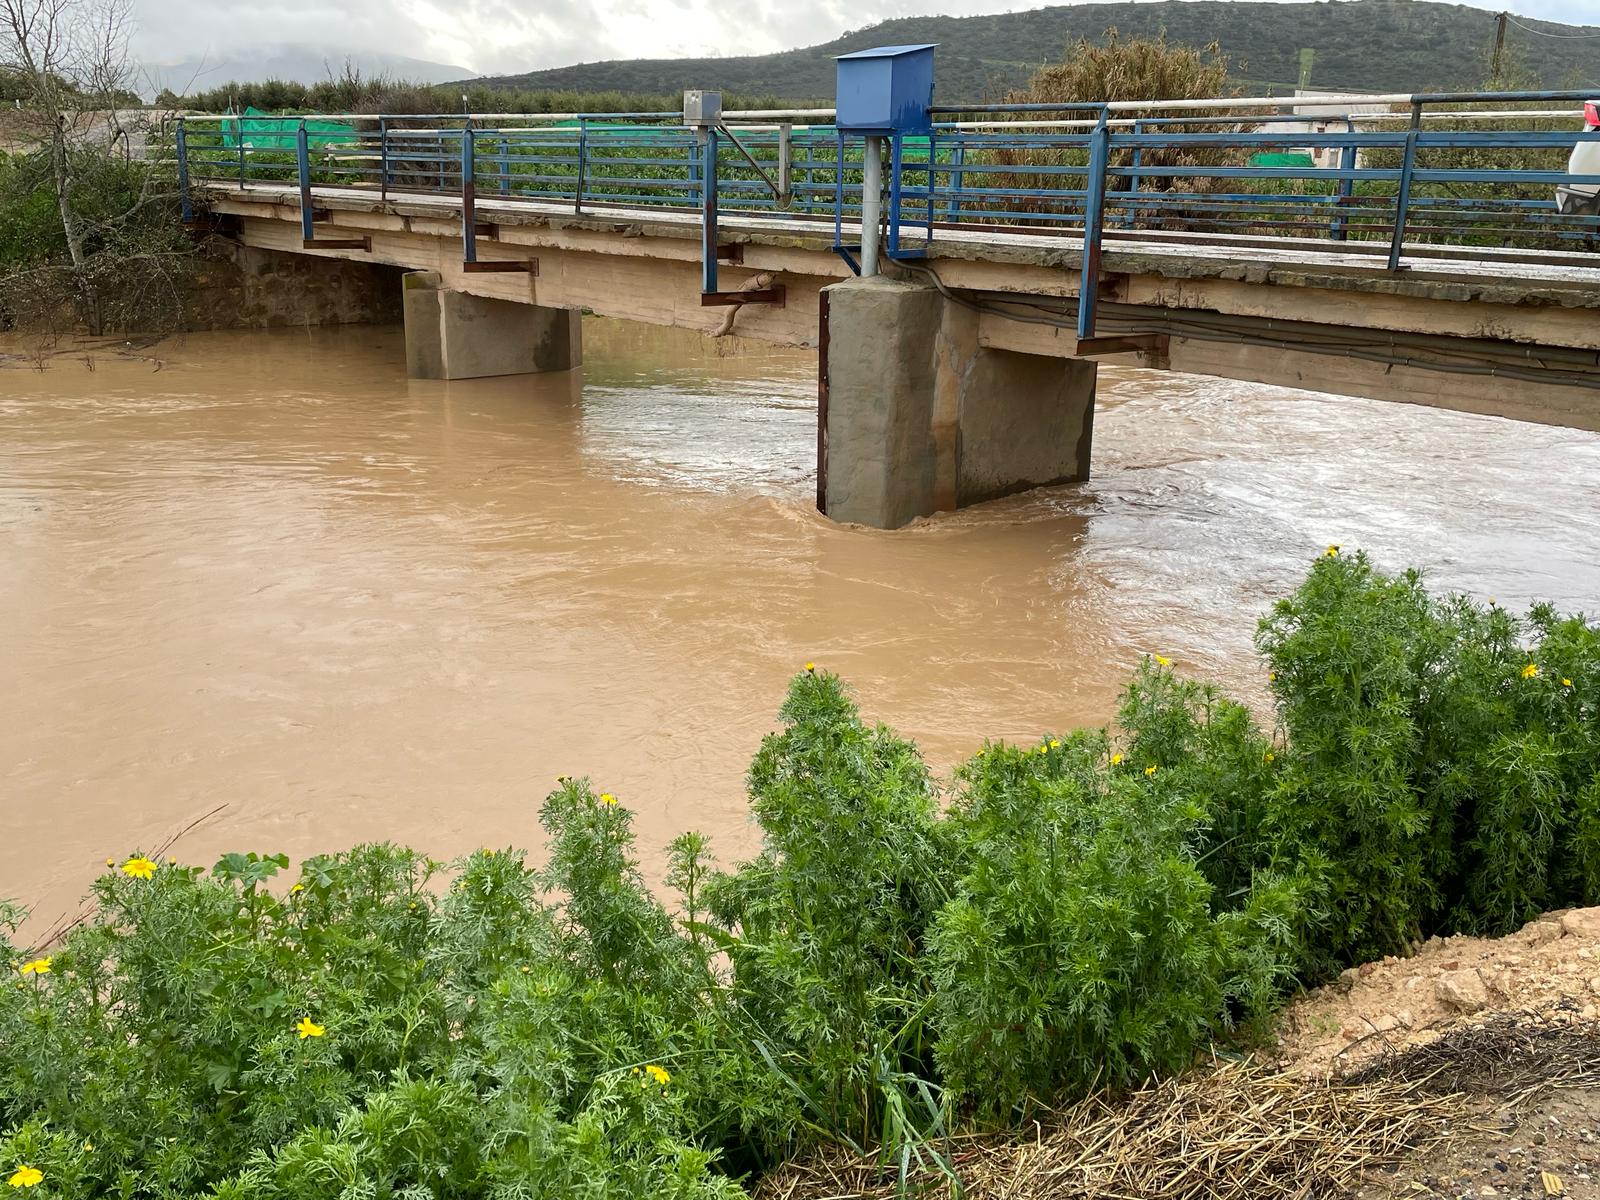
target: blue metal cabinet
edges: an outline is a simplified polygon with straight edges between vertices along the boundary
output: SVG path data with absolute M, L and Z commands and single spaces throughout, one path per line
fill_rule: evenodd
M 882 135 L 903 134 L 927 134 L 933 125 L 930 113 L 934 76 L 934 44 L 878 47 L 837 57 L 836 126 L 846 133 Z

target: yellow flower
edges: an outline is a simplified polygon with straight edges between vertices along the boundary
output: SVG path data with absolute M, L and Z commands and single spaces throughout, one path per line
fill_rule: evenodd
M 805 670 L 809 673 L 815 671 L 815 664 L 812 662 L 807 662 L 805 665 Z
M 1274 671 L 1270 671 L 1268 677 L 1270 681 L 1275 681 L 1277 677 L 1277 673 Z
M 1158 664 L 1164 667 L 1171 666 L 1171 660 L 1159 654 L 1155 654 L 1153 657 Z
M 671 1075 L 666 1069 L 657 1065 L 651 1064 L 644 1068 L 645 1073 L 658 1084 L 664 1087 L 671 1082 Z
M 1271 751 L 1265 752 L 1265 762 L 1269 764 L 1275 761 L 1275 754 Z
M 40 1170 L 32 1166 L 22 1165 L 8 1179 L 9 1185 L 14 1188 L 30 1188 L 42 1182 L 44 1177 Z
M 94 1148 L 92 1142 L 86 1139 L 83 1143 L 83 1149 L 85 1153 L 92 1152 Z
M 157 864 L 148 858 L 141 855 L 130 858 L 122 865 L 121 869 L 127 876 L 147 880 L 152 878 L 154 873 L 157 868 Z
M 1120 753 L 1113 753 L 1110 758 L 1110 762 L 1113 766 L 1120 765 L 1123 761 L 1124 756 Z
M 602 804 L 608 806 L 614 806 L 618 803 L 616 797 L 610 793 L 602 793 L 599 799 Z
M 1563 677 L 1560 684 L 1565 688 L 1571 688 L 1573 685 L 1571 679 Z
M 1152 776 L 1156 773 L 1158 769 L 1156 765 L 1151 765 L 1144 768 L 1144 773 L 1147 777 Z
M 326 1032 L 325 1027 L 314 1022 L 308 1017 L 303 1017 L 294 1025 L 300 1040 L 308 1038 L 323 1036 Z
M 1330 544 L 1325 551 L 1325 557 L 1338 557 L 1341 547 L 1337 544 Z
M 20 974 L 25 976 L 50 974 L 52 967 L 52 956 L 45 956 L 25 963 L 18 968 Z
M 304 885 L 300 883 L 296 883 L 291 887 L 290 892 L 292 894 L 296 894 L 301 893 L 304 889 Z
M 110 858 L 108 857 L 105 861 L 105 865 L 108 867 L 115 867 L 115 862 L 114 858 Z
M 1530 679 L 1536 677 L 1539 673 L 1539 669 L 1537 665 L 1530 662 L 1521 669 L 1520 676 L 1523 679 Z
M 1053 739 L 1049 742 L 1049 746 L 1052 750 L 1061 748 L 1059 740 Z

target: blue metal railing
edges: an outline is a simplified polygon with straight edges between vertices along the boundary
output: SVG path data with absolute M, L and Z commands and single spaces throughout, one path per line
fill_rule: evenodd
M 1576 113 L 1577 91 L 1403 96 L 1386 112 L 1315 117 L 1278 112 L 1282 101 L 1155 104 L 996 105 L 941 109 L 931 137 L 890 139 L 885 245 L 890 258 L 916 257 L 945 229 L 1067 234 L 1082 241 L 1079 336 L 1093 336 L 1096 286 L 1105 239 L 1223 239 L 1234 245 L 1322 241 L 1330 252 L 1381 257 L 1391 271 L 1430 244 L 1494 248 L 1494 256 L 1594 250 L 1600 242 L 1600 216 L 1556 210 L 1557 185 L 1600 185 L 1600 176 L 1568 176 L 1565 158 L 1578 141 L 1596 141 Z M 823 125 L 771 121 L 697 136 L 676 113 L 583 114 L 558 123 L 502 115 L 252 119 L 253 138 L 237 118 L 184 117 L 176 120 L 174 146 L 187 216 L 192 188 L 202 185 L 298 184 L 304 237 L 313 241 L 317 187 L 461 197 L 464 259 L 475 261 L 478 196 L 553 203 L 579 210 L 619 207 L 699 211 L 706 236 L 705 290 L 715 291 L 718 215 L 803 220 L 833 219 L 836 245 L 862 210 L 862 140 Z M 1310 155 L 1311 165 L 1261 159 L 1275 150 Z

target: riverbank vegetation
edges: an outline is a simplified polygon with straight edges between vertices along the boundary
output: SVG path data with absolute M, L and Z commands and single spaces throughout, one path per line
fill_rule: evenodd
M 177 177 L 171 163 L 135 156 L 132 142 L 148 134 L 140 115 L 123 113 L 133 75 L 128 48 L 131 14 L 129 0 L 0 0 L 0 92 L 16 105 L 6 116 L 5 139 L 15 152 L 0 151 L 0 329 L 18 326 L 47 331 L 83 328 L 94 334 L 113 329 L 164 332 L 179 324 L 195 264 L 194 246 L 179 221 Z
M 1600 627 L 1538 607 L 1526 616 L 1426 588 L 1331 547 L 1258 630 L 1273 727 L 1153 654 L 1137 670 L 1113 725 L 985 746 L 940 785 L 912 742 L 862 719 L 841 679 L 809 664 L 796 678 L 747 775 L 762 850 L 737 867 L 718 867 L 705 837 L 687 832 L 671 844 L 666 903 L 638 870 L 628 806 L 582 779 L 559 779 L 540 810 L 548 852 L 537 870 L 516 850 L 482 850 L 447 868 L 412 850 L 376 845 L 307 860 L 289 885 L 286 858 L 234 853 L 208 870 L 138 854 L 114 859 L 94 888 L 96 915 L 50 946 L 9 948 L 13 985 L 0 990 L 0 1177 L 35 1196 L 396 1197 L 731 1197 L 788 1156 L 821 1143 L 879 1152 L 888 1174 L 955 1169 L 942 1140 L 960 1127 L 1018 1127 L 1041 1105 L 1182 1070 L 1216 1040 L 1249 1046 L 1286 993 L 1372 955 L 1401 954 L 1434 931 L 1504 932 L 1545 908 L 1600 901 Z

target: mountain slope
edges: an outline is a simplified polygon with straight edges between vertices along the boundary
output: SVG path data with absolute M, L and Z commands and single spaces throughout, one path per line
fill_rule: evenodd
M 1239 79 L 1288 87 L 1298 79 L 1300 48 L 1315 48 L 1314 87 L 1404 92 L 1477 86 L 1485 76 L 1495 17 L 1484 9 L 1420 0 L 1325 0 L 1313 3 L 1266 3 L 1259 0 L 1161 0 L 1145 3 L 1092 3 L 994 15 L 894 19 L 820 45 L 769 55 L 721 58 L 616 60 L 484 79 L 489 86 L 661 93 L 692 87 L 816 100 L 833 95 L 833 56 L 877 45 L 938 42 L 938 96 L 945 101 L 986 99 L 1022 84 L 1043 61 L 1059 59 L 1065 46 L 1081 37 L 1097 39 L 1113 26 L 1125 37 L 1155 37 L 1164 30 L 1171 41 L 1195 45 L 1219 41 Z M 1570 39 L 1572 34 L 1600 34 L 1600 27 L 1576 27 L 1518 16 L 1521 25 L 1560 37 L 1539 36 L 1512 25 L 1506 42 L 1546 88 L 1600 86 L 1600 41 Z

